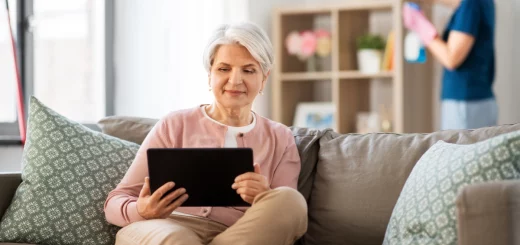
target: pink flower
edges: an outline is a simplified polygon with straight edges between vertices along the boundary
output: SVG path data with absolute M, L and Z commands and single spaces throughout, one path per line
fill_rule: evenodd
M 301 42 L 302 40 L 300 55 L 304 58 L 310 57 L 310 56 L 314 55 L 314 54 L 316 50 L 317 39 L 315 34 L 311 31 L 304 31 L 301 35 Z
M 290 33 L 289 34 L 286 38 L 285 42 L 287 50 L 290 55 L 299 55 L 300 53 L 301 43 L 302 41 L 300 35 L 297 31 L 294 31 Z
M 315 31 L 315 34 L 318 39 L 321 38 L 329 38 L 331 36 L 330 32 L 324 29 L 319 29 Z

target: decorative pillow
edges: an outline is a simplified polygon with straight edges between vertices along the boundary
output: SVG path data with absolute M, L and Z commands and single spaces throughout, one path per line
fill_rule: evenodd
M 28 136 L 23 155 L 22 182 L 18 188 L 12 202 L 0 224 L 0 242 L 11 242 L 58 245 L 63 244 L 114 244 L 118 228 L 106 222 L 103 210 L 104 202 L 108 194 L 121 180 L 134 158 L 139 146 L 89 129 L 58 114 L 33 97 L 31 98 L 28 125 Z
M 520 178 L 520 131 L 498 136 L 478 143 L 467 145 L 459 145 L 451 144 L 440 141 L 431 147 L 420 159 L 412 171 L 406 182 L 391 216 L 390 222 L 387 229 L 384 244 L 458 244 L 457 237 L 457 227 L 455 199 L 462 188 L 467 185 L 477 183 L 514 179 Z

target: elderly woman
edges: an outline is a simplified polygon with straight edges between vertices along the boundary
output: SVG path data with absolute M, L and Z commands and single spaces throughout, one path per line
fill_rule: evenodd
M 284 125 L 274 122 L 254 113 L 251 109 L 253 103 L 258 94 L 262 94 L 273 62 L 272 46 L 266 34 L 255 25 L 248 23 L 235 25 L 226 25 L 217 29 L 209 42 L 204 54 L 204 64 L 208 74 L 209 91 L 213 91 L 215 101 L 211 104 L 169 113 L 158 122 L 142 144 L 133 163 L 119 185 L 109 194 L 105 203 L 105 212 L 107 221 L 122 228 L 115 239 L 118 244 L 291 244 L 305 233 L 307 228 L 307 208 L 305 199 L 296 189 L 301 163 L 294 139 L 289 129 Z M 245 173 L 237 177 L 235 183 L 231 186 L 243 200 L 251 204 L 251 208 L 221 207 L 182 207 L 182 203 L 189 198 L 189 190 L 180 188 L 166 196 L 161 195 L 174 187 L 175 183 L 167 183 L 151 194 L 148 176 L 146 151 L 150 148 L 196 148 L 198 147 L 243 147 L 252 148 L 254 154 L 255 172 Z

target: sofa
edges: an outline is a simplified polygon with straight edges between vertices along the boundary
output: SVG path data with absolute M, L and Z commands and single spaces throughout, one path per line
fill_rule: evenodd
M 402 189 L 414 166 L 428 149 L 439 140 L 456 144 L 470 144 L 488 139 L 501 134 L 520 130 L 520 124 L 512 124 L 472 130 L 452 130 L 423 134 L 397 134 L 387 133 L 357 134 L 339 134 L 330 130 L 321 130 L 291 127 L 301 157 L 302 165 L 298 188 L 307 201 L 309 223 L 307 232 L 296 244 L 317 244 L 378 245 L 382 244 L 389 221 Z M 508 245 L 520 245 L 520 179 L 467 185 L 456 196 L 457 220 L 457 237 L 459 245 L 477 245 L 481 244 Z M 144 118 L 113 116 L 102 119 L 98 124 L 103 133 L 140 144 L 157 120 Z M 1 173 L 0 178 L 0 217 L 4 214 L 21 180 L 20 173 Z

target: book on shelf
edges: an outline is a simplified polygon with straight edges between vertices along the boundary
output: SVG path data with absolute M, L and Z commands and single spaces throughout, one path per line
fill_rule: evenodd
M 394 52 L 394 33 L 392 30 L 388 35 L 385 49 L 383 58 L 382 69 L 384 71 L 391 71 L 393 70 Z

